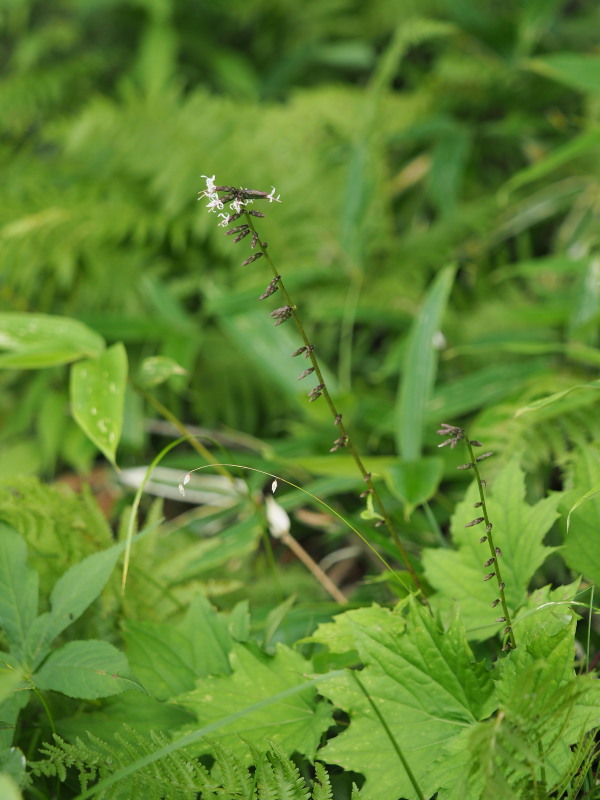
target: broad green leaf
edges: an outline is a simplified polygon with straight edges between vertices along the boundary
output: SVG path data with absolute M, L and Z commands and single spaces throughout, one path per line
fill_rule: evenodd
M 5 523 L 0 522 L 0 623 L 10 649 L 19 662 L 25 657 L 26 643 L 29 631 L 37 615 L 38 607 L 38 575 L 26 563 L 27 554 L 25 542 L 15 529 Z
M 482 565 L 490 557 L 489 542 L 479 543 L 485 531 L 482 524 L 466 528 L 467 523 L 480 515 L 474 505 L 479 499 L 476 483 L 472 482 L 463 501 L 456 508 L 451 525 L 452 537 L 456 550 L 428 549 L 424 551 L 423 560 L 426 578 L 438 594 L 432 598 L 433 604 L 453 615 L 456 604 L 470 639 L 481 640 L 494 634 L 502 624 L 494 621 L 497 616 L 490 604 L 497 598 L 498 590 L 496 580 L 483 581 L 484 576 L 492 570 Z M 556 518 L 556 508 L 560 497 L 558 493 L 531 506 L 525 502 L 525 480 L 517 460 L 512 460 L 502 469 L 485 492 L 489 518 L 493 526 L 494 545 L 500 548 L 502 555 L 499 561 L 503 581 L 506 585 L 507 604 L 512 612 L 525 603 L 529 581 L 553 549 L 543 546 L 543 538 Z
M 118 343 L 94 359 L 88 359 L 78 363 L 72 368 L 70 390 L 73 416 L 84 432 L 112 464 L 116 466 L 115 456 L 121 433 L 123 416 L 125 388 L 127 377 L 127 356 L 123 345 Z
M 28 653 L 34 670 L 46 654 L 49 646 L 55 637 L 79 617 L 99 595 L 109 579 L 118 558 L 125 546 L 122 542 L 101 552 L 92 554 L 66 571 L 55 584 L 50 597 L 51 611 L 37 618 L 31 627 L 28 637 Z
M 98 356 L 104 348 L 104 340 L 96 333 L 79 321 L 64 317 L 57 317 L 48 315 L 12 312 L 0 313 L 0 368 L 23 369 L 34 369 L 54 366 L 69 363 L 83 357 Z
M 388 488 L 392 494 L 403 502 L 405 518 L 409 518 L 413 510 L 427 501 L 436 493 L 443 473 L 444 461 L 442 457 L 426 457 L 408 461 L 400 461 L 386 470 L 384 474 Z
M 157 356 L 144 359 L 139 369 L 137 377 L 137 383 L 143 388 L 153 388 L 161 384 L 173 375 L 182 375 L 187 374 L 187 370 L 182 367 L 172 358 L 165 356 Z
M 139 690 L 140 686 L 130 673 L 126 656 L 108 642 L 95 640 L 70 642 L 52 653 L 38 671 L 33 675 L 32 680 L 38 689 L 60 692 L 70 697 L 91 700 L 116 694 L 131 689 Z
M 5 800 L 22 800 L 22 796 L 16 783 L 12 777 L 3 772 L 0 775 L 0 796 Z
M 562 53 L 552 53 L 541 58 L 536 58 L 526 62 L 527 66 L 538 73 L 557 81 L 577 90 L 593 94 L 600 94 L 600 57 L 589 53 L 564 52 Z
M 600 497 L 597 493 L 600 482 L 600 454 L 596 448 L 586 445 L 578 448 L 572 457 L 572 463 L 570 467 L 571 481 L 574 487 L 565 498 L 565 510 L 570 508 L 568 516 L 569 526 L 561 553 L 568 566 L 575 571 L 582 574 L 596 585 L 600 584 L 600 540 L 598 533 L 600 522 Z
M 385 627 L 393 623 L 392 617 L 395 617 L 396 621 L 400 618 L 391 611 L 376 604 L 370 606 L 354 609 L 336 615 L 331 622 L 320 623 L 314 633 L 303 641 L 317 642 L 328 647 L 332 653 L 341 653 L 355 649 L 355 632 L 353 622 L 366 627 L 374 626 Z
M 422 307 L 411 329 L 408 340 L 395 411 L 395 421 L 397 450 L 405 460 L 417 460 L 422 454 L 423 430 L 427 404 L 433 391 L 437 366 L 437 351 L 435 345 L 435 337 L 439 334 L 441 323 L 454 278 L 455 267 L 446 267 L 439 274 L 428 291 Z
M 206 726 L 232 714 L 245 705 L 257 703 L 302 683 L 306 674 L 312 670 L 312 664 L 284 645 L 278 643 L 275 655 L 271 657 L 236 642 L 230 654 L 231 675 L 205 678 L 198 681 L 198 688 L 173 700 L 176 704 L 194 712 L 199 726 Z M 274 741 L 288 753 L 298 752 L 312 758 L 322 735 L 332 722 L 331 709 L 328 704 L 316 701 L 314 689 L 310 688 L 280 702 L 258 708 L 231 724 L 219 728 L 218 734 L 211 735 L 242 759 L 247 758 L 248 752 L 240 737 L 250 737 L 257 748 L 264 749 L 268 740 Z
M 124 638 L 131 668 L 153 695 L 159 699 L 164 700 L 193 689 L 197 678 L 211 675 L 228 674 L 230 670 L 228 657 L 231 641 L 227 628 L 227 621 L 213 610 L 205 598 L 197 597 L 192 601 L 184 618 L 178 625 L 127 621 L 124 630 Z
M 6 660 L 6 653 L 0 656 L 0 704 L 14 692 L 21 682 L 23 678 L 23 672 L 22 668 L 9 665 Z
M 492 696 L 494 686 L 484 663 L 475 663 L 458 619 L 447 631 L 440 630 L 427 611 L 413 603 L 407 620 L 391 618 L 386 625 L 363 626 L 353 621 L 355 644 L 366 666 L 360 673 L 360 680 L 379 709 L 425 796 L 429 798 L 439 786 L 431 778 L 431 766 L 443 744 L 457 736 L 465 728 L 488 716 L 493 709 Z M 330 741 L 320 753 L 321 760 L 363 773 L 367 780 L 360 794 L 367 800 L 396 800 L 400 797 L 413 800 L 417 795 L 381 723 L 349 672 L 320 687 L 321 693 L 350 714 L 351 722 L 348 730 Z

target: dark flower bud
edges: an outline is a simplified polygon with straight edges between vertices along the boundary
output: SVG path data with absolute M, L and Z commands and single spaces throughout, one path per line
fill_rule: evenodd
M 251 244 L 251 249 L 254 249 L 256 245 L 258 242 L 259 237 L 257 232 L 254 232 Z
M 483 454 L 482 454 L 476 458 L 476 462 L 480 462 L 487 458 L 488 458 L 494 455 L 494 451 L 490 451 Z
M 263 293 L 258 299 L 261 300 L 266 298 L 270 296 L 276 292 L 279 288 L 277 284 L 280 280 L 281 276 L 278 275 L 272 280 Z
M 225 235 L 228 236 L 233 235 L 241 231 L 246 230 L 249 232 L 249 225 L 246 223 L 243 224 L 235 227 L 225 232 Z
M 465 527 L 469 527 L 477 525 L 484 521 L 484 517 L 479 517 L 466 524 Z
M 494 563 L 495 559 L 494 557 L 490 557 L 484 564 L 484 568 L 486 568 L 490 566 Z
M 486 536 L 482 536 L 479 541 L 481 543 L 482 543 L 486 542 L 488 537 Z
M 493 578 L 496 574 L 495 572 L 491 572 L 483 578 L 484 581 L 488 581 Z
M 364 477 L 364 481 L 366 482 L 370 481 L 372 476 L 370 472 L 368 473 L 366 473 Z
M 305 351 L 307 349 L 306 346 L 302 346 L 292 353 L 291 357 L 295 357 L 299 355 Z
M 508 627 L 507 625 L 503 631 L 503 634 L 508 634 L 512 629 L 510 625 Z
M 315 347 L 315 346 L 313 343 L 306 348 L 306 351 L 304 356 L 305 358 L 309 358 L 311 353 L 314 351 Z
M 487 483 L 485 479 L 481 479 L 481 484 L 482 488 L 487 488 Z
M 304 378 L 313 372 L 314 372 L 314 367 L 309 367 L 311 368 L 306 369 L 298 376 L 297 380 L 300 380 Z
M 500 603 L 500 599 L 498 598 L 491 603 L 491 607 L 494 608 Z
M 236 243 L 240 241 L 247 236 L 251 232 L 250 229 L 246 229 L 241 232 L 232 242 Z
M 274 310 L 269 314 L 275 321 L 274 325 L 276 326 L 288 320 L 292 315 L 292 308 L 287 305 Z
M 476 508 L 480 507 L 484 504 L 480 501 L 478 502 L 476 502 L 473 507 Z
M 339 425 L 342 420 L 342 414 L 340 413 L 338 413 L 335 418 L 334 423 L 335 425 Z
M 252 255 L 243 262 L 241 266 L 246 266 L 263 256 L 263 252 L 257 252 Z
M 502 616 L 497 618 L 496 618 L 495 622 L 499 623 L 504 622 L 506 621 L 506 617 Z
M 256 217 L 261 218 L 265 217 L 265 214 L 261 212 L 253 210 L 249 210 L 248 213 L 252 216 Z
M 471 462 L 466 464 L 457 466 L 457 470 L 465 470 L 470 469 L 475 465 Z
M 491 531 L 493 527 L 493 525 L 494 524 L 490 523 L 486 526 L 486 532 L 489 534 Z
M 317 392 L 314 394 L 309 396 L 309 402 L 313 402 L 321 396 L 321 392 Z
M 473 446 L 477 447 L 481 447 L 482 445 L 482 443 L 480 441 L 476 440 L 470 440 L 470 444 Z
M 228 225 L 232 222 L 238 219 L 242 216 L 243 212 L 236 212 L 228 217 L 225 221 L 224 225 Z
M 363 491 L 359 496 L 361 499 L 367 497 L 368 495 L 372 493 L 372 489 L 368 489 L 368 490 Z
M 505 587 L 505 583 L 503 582 L 502 581 L 499 585 L 499 590 L 502 591 L 503 591 Z
M 500 557 L 502 557 L 502 553 L 500 548 L 499 547 L 495 547 L 495 551 L 497 556 Z
M 379 520 L 375 523 L 374 527 L 379 527 L 384 524 L 385 524 L 384 520 Z

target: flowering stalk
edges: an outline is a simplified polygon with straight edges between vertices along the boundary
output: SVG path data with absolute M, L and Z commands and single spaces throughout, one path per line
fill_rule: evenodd
M 483 580 L 488 581 L 495 578 L 498 585 L 499 597 L 492 602 L 492 609 L 501 603 L 503 614 L 495 622 L 505 622 L 506 625 L 502 632 L 507 638 L 502 650 L 516 649 L 516 643 L 505 595 L 505 584 L 502 578 L 499 560 L 502 555 L 500 548 L 495 545 L 492 532 L 493 526 L 489 519 L 484 492 L 486 485 L 485 480 L 481 478 L 478 465 L 483 460 L 493 455 L 490 451 L 475 457 L 473 447 L 482 447 L 481 442 L 469 439 L 464 429 L 443 423 L 437 434 L 450 437 L 437 446 L 442 447 L 449 445 L 453 449 L 459 441 L 463 440 L 469 453 L 470 460 L 467 464 L 461 465 L 457 469 L 472 469 L 475 474 L 480 499 L 474 507 L 480 509 L 482 516 L 477 517 L 464 526 L 471 527 L 485 523 L 485 535 L 481 536 L 480 543 L 488 543 L 490 557 L 484 563 L 484 569 L 493 569 L 485 575 Z
M 268 252 L 268 244 L 262 241 L 254 224 L 254 219 L 265 217 L 263 213 L 247 208 L 256 200 L 267 200 L 271 202 L 281 202 L 273 186 L 271 193 L 230 186 L 215 185 L 215 177 L 201 176 L 206 178 L 206 189 L 200 193 L 200 198 L 208 198 L 207 206 L 211 212 L 220 212 L 220 227 L 227 227 L 238 220 L 245 219 L 225 234 L 234 236 L 235 243 L 251 235 L 250 248 L 256 252 L 242 262 L 242 267 L 264 257 L 274 277 L 258 299 L 262 300 L 280 291 L 285 304 L 270 313 L 276 327 L 293 318 L 303 344 L 293 353 L 292 357 L 303 355 L 305 359 L 309 359 L 311 366 L 301 372 L 298 381 L 313 373 L 317 383 L 307 394 L 308 402 L 314 402 L 321 396 L 325 399 L 340 435 L 334 440 L 329 452 L 334 452 L 344 447 L 348 448 L 367 486 L 361 497 L 371 496 L 380 518 L 376 525 L 385 524 L 406 567 L 416 588 L 420 593 L 424 603 L 428 604 L 422 585 L 404 547 L 373 483 L 371 474 L 366 468 L 350 437 L 342 418 L 328 390 L 325 379 L 314 351 L 316 347 L 309 339 L 295 305 Z M 224 212 L 225 205 L 229 205 L 231 213 Z

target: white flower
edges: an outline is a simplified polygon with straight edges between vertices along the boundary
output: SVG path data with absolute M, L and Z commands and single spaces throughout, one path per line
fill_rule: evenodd
M 206 187 L 205 194 L 208 195 L 215 193 L 215 175 L 209 178 L 208 176 L 202 175 L 201 177 L 206 178 Z
M 280 194 L 275 197 L 275 192 L 276 190 L 274 186 L 272 186 L 272 190 L 270 194 L 268 195 L 266 199 L 268 199 L 270 203 L 271 202 L 275 201 L 276 202 L 281 202 L 280 198 Z

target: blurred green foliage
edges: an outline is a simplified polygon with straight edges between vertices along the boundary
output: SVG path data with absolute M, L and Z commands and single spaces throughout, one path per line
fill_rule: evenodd
M 292 330 L 273 327 L 257 298 L 270 278 L 258 263 L 242 270 L 241 258 L 195 198 L 207 173 L 221 182 L 281 191 L 283 204 L 271 207 L 261 229 L 311 331 L 355 438 L 372 452 L 414 458 L 431 448 L 436 423 L 478 417 L 469 429 L 508 455 L 524 451 L 529 468 L 565 453 L 572 442 L 596 437 L 600 424 L 590 412 L 595 393 L 574 393 L 568 402 L 514 419 L 514 411 L 539 397 L 587 380 L 597 370 L 598 274 L 599 57 L 596 53 L 597 5 L 589 0 L 506 2 L 379 0 L 367 4 L 341 0 L 291 5 L 283 0 L 192 4 L 167 0 L 64 0 L 50 5 L 33 0 L 5 0 L 0 11 L 0 151 L 4 167 L 0 219 L 0 309 L 58 314 L 82 320 L 109 342 L 124 342 L 133 371 L 145 356 L 169 356 L 188 371 L 157 390 L 165 405 L 188 422 L 212 429 L 227 428 L 267 441 L 289 460 L 326 454 L 331 437 L 324 409 L 306 403 L 289 354 L 297 344 Z M 66 371 L 57 369 L 37 374 L 5 371 L 0 377 L 4 471 L 52 473 L 59 466 L 88 469 L 95 453 L 67 416 Z M 437 272 L 454 264 L 455 277 L 432 348 L 414 349 L 422 309 Z M 141 399 L 128 396 L 121 462 L 135 462 L 149 450 Z M 429 362 L 427 381 L 414 391 L 415 357 Z M 419 404 L 420 432 L 410 431 L 411 403 Z

